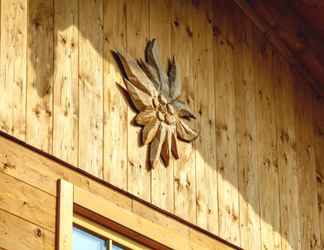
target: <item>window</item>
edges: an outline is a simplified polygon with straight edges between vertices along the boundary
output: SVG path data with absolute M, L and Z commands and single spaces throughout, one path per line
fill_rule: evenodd
M 73 250 L 142 250 L 151 249 L 133 240 L 106 227 L 100 225 L 77 214 L 74 214 L 73 223 L 74 221 L 73 232 L 73 238 L 72 240 Z
M 128 250 L 128 248 L 119 244 L 116 242 L 110 239 L 104 239 L 97 236 L 87 231 L 76 226 L 74 226 L 73 229 L 73 250 Z
M 73 250 L 106 250 L 108 249 L 107 244 L 109 247 L 109 242 L 81 229 L 75 226 L 73 228 L 73 241 L 72 239 L 73 246 Z

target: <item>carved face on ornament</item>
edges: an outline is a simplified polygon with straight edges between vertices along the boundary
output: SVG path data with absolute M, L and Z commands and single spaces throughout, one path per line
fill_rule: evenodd
M 178 139 L 188 142 L 191 142 L 198 137 L 198 132 L 191 128 L 186 121 L 189 121 L 197 117 L 183 101 L 179 100 L 182 86 L 179 74 L 174 58 L 169 61 L 169 67 L 167 75 L 161 68 L 159 55 L 159 51 L 155 38 L 148 43 L 145 53 L 147 60 L 136 60 L 127 55 L 123 55 L 117 51 L 117 55 L 124 73 L 124 79 L 127 90 L 131 100 L 138 113 L 135 118 L 136 124 L 143 126 L 142 133 L 142 143 L 145 145 L 150 145 L 149 157 L 150 167 L 155 168 L 159 163 L 160 155 L 166 167 L 170 165 L 171 153 L 175 159 L 179 159 L 180 155 L 178 149 Z

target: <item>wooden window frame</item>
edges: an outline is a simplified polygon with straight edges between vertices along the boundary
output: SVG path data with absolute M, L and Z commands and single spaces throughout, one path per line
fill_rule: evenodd
M 142 245 L 146 246 L 151 249 L 210 249 L 203 247 L 195 242 L 190 242 L 182 235 L 142 217 L 129 210 L 122 208 L 100 196 L 96 195 L 60 178 L 58 181 L 58 192 L 57 233 L 56 250 L 72 250 L 72 241 L 73 227 L 76 223 L 82 228 L 87 229 L 93 232 L 92 224 L 90 221 L 97 225 L 112 231 Z M 211 249 L 223 250 L 232 250 L 233 248 L 216 242 Z M 101 232 L 94 232 L 104 237 Z
M 73 222 L 76 227 L 87 232 L 93 233 L 94 235 L 104 239 L 108 244 L 107 249 L 111 250 L 114 244 L 115 245 L 120 245 L 127 248 L 127 249 L 140 250 L 150 250 L 150 248 L 130 239 L 126 236 L 118 233 L 105 226 L 102 226 L 95 222 L 80 215 L 76 214 L 75 213 Z

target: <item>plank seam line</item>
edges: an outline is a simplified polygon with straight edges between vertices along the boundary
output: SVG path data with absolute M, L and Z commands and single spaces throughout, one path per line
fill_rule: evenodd
M 54 195 L 48 191 L 45 190 L 37 186 L 35 186 L 21 179 L 2 170 L 0 170 L 0 175 L 2 174 L 14 179 L 22 183 L 23 183 L 23 184 L 38 190 L 39 191 L 43 193 L 45 193 L 53 197 L 54 198 L 58 197 L 55 195 Z
M 54 231 L 51 230 L 41 225 L 39 225 L 25 218 L 15 214 L 2 208 L 0 208 L 0 212 L 1 211 L 5 213 L 10 214 L 10 215 L 20 219 L 29 224 L 31 224 L 37 227 L 42 229 L 43 230 L 53 234 L 55 234 L 55 228 Z
M 150 208 L 157 212 L 170 218 L 189 228 L 201 233 L 215 240 L 217 240 L 235 249 L 242 250 L 239 246 L 237 246 L 206 230 L 178 216 L 160 208 L 151 203 L 140 198 L 130 193 L 115 186 L 110 183 L 88 173 L 80 168 L 76 167 L 71 164 L 60 159 L 48 153 L 36 148 L 33 146 L 13 136 L 8 134 L 1 130 L 0 131 L 0 138 L 4 138 L 22 147 L 26 150 L 29 150 L 38 155 L 47 159 L 48 160 L 53 162 L 62 167 L 67 168 L 78 174 L 82 175 L 111 190 L 117 193 L 121 194 Z

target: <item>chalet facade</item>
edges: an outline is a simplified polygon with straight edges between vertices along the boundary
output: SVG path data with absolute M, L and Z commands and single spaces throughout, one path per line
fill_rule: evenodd
M 0 250 L 37 250 L 150 249 L 323 250 L 324 243 L 324 81 L 321 54 L 323 45 L 320 30 L 308 33 L 303 21 L 278 3 L 232 0 L 25 0 L 1 0 L 0 58 Z M 143 103 L 157 114 L 142 123 L 137 118 Z M 172 98 L 161 99 L 163 84 L 170 85 L 169 93 Z M 158 101 L 147 104 L 144 95 L 149 96 L 154 92 Z M 171 83 L 180 82 L 181 89 L 172 90 Z M 191 125 L 174 126 L 182 119 Z M 149 56 L 150 41 L 156 41 L 157 47 L 152 46 Z M 299 16 L 305 11 L 298 5 Z M 158 126 L 149 119 L 159 119 Z M 315 30 L 321 26 L 310 26 Z M 172 107 L 174 100 L 180 101 Z

